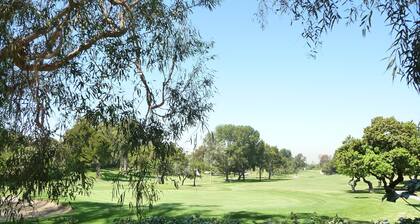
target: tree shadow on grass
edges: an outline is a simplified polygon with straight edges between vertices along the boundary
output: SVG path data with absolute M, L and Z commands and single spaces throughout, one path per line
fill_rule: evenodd
M 282 177 L 284 178 L 280 178 L 264 179 L 261 180 L 257 179 L 249 179 L 241 180 L 233 179 L 229 179 L 229 181 L 225 181 L 222 183 L 259 183 L 270 182 L 274 182 L 283 181 L 292 180 L 292 178 Z
M 349 189 L 344 191 L 347 193 L 354 194 L 383 194 L 386 192 L 381 188 L 374 188 L 372 192 L 371 192 L 367 189 L 361 189 L 353 191 Z
M 185 217 L 198 216 L 208 218 L 215 218 L 240 220 L 241 223 L 275 223 L 290 222 L 292 217 L 300 223 L 307 223 L 314 220 L 324 222 L 333 218 L 329 216 L 318 215 L 314 213 L 294 213 L 291 215 L 264 213 L 245 211 L 230 212 L 220 215 L 216 215 L 213 213 L 221 210 L 219 205 L 188 205 L 181 203 L 163 203 L 155 206 L 150 210 L 145 213 L 146 217 L 157 216 L 176 217 L 181 218 Z M 117 219 L 125 219 L 130 218 L 135 219 L 135 212 L 126 206 L 120 206 L 113 203 L 85 202 L 72 202 L 73 211 L 69 213 L 54 217 L 52 217 L 41 220 L 42 222 L 55 224 L 64 223 L 91 223 L 95 222 L 110 223 Z M 366 224 L 371 222 L 349 219 L 349 223 L 362 224 Z M 190 210 L 192 206 L 194 209 Z
M 135 213 L 126 206 L 121 206 L 114 203 L 85 202 L 72 202 L 71 205 L 73 209 L 70 213 L 68 213 L 54 217 L 46 218 L 47 223 L 59 224 L 60 223 L 90 223 L 98 221 L 105 223 L 112 223 L 114 219 L 119 219 L 133 217 L 135 216 Z
M 326 223 L 335 217 L 320 215 L 313 213 L 291 213 L 290 215 L 272 214 L 267 214 L 254 212 L 244 211 L 239 212 L 232 212 L 227 214 L 222 217 L 225 219 L 236 219 L 242 221 L 240 222 L 249 223 L 291 223 Z M 366 221 L 346 219 L 350 222 L 348 223 L 361 224 L 367 224 L 372 222 Z
M 118 173 L 118 171 L 107 170 L 103 170 L 101 173 L 101 179 L 105 181 L 109 181 L 113 182 L 117 180 L 123 182 L 129 181 L 127 180 L 129 179 L 125 176 Z
M 300 223 L 312 223 L 309 221 L 321 221 L 319 223 L 326 223 L 335 217 L 322 215 L 318 215 L 315 213 L 293 213 L 293 215 L 287 214 L 280 214 L 264 213 L 248 211 L 242 211 L 228 212 L 224 214 L 220 215 L 215 215 L 214 212 L 222 211 L 219 205 L 185 205 L 181 203 L 164 203 L 154 207 L 151 211 L 148 212 L 147 216 L 161 216 L 178 217 L 180 218 L 194 216 L 198 216 L 208 218 L 219 218 L 227 220 L 238 220 L 242 223 L 282 223 L 286 221 L 288 223 L 293 220 L 290 218 L 293 217 Z M 372 222 L 366 221 L 347 219 L 349 223 L 362 224 L 367 224 Z M 189 209 L 190 207 L 195 207 L 194 211 Z

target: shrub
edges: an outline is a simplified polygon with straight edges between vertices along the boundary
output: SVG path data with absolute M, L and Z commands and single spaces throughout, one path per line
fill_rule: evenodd
M 152 217 L 141 220 L 123 219 L 116 220 L 115 219 L 114 224 L 238 224 L 241 222 L 238 220 L 225 219 L 207 218 L 202 218 L 194 216 L 190 217 Z

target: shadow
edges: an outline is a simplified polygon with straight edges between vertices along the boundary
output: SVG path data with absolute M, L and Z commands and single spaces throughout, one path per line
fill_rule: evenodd
M 353 198 L 360 199 L 366 199 L 370 197 L 362 196 L 356 196 Z
M 101 173 L 101 180 L 114 182 L 115 181 L 117 180 L 123 182 L 127 182 L 128 180 L 129 179 L 125 176 L 121 174 L 120 174 L 116 171 L 107 170 L 103 170 Z
M 256 179 L 249 179 L 241 180 L 233 179 L 229 179 L 229 181 L 225 181 L 222 183 L 259 183 L 270 182 L 274 182 L 283 181 L 292 180 L 292 178 L 288 178 L 284 177 L 285 178 L 281 178 L 263 179 L 262 180 Z
M 131 210 L 126 206 L 121 206 L 114 203 L 85 202 L 71 202 L 72 211 L 68 213 L 54 217 L 51 217 L 43 219 L 47 223 L 59 224 L 62 223 L 90 223 L 95 222 L 112 223 L 115 219 L 130 218 L 134 218 L 135 214 L 133 210 Z
M 293 223 L 327 223 L 335 217 L 320 215 L 314 213 L 291 213 L 290 215 L 270 214 L 265 214 L 254 212 L 241 211 L 239 212 L 232 212 L 222 217 L 225 219 L 234 219 L 239 220 L 246 223 L 252 222 L 253 223 Z M 350 223 L 359 224 L 367 224 L 372 222 L 367 221 L 353 220 L 349 219 L 345 219 Z
M 219 218 L 223 220 L 236 220 L 241 222 L 239 223 L 281 223 L 285 222 L 302 223 L 326 223 L 335 217 L 332 216 L 319 215 L 315 213 L 302 213 L 280 214 L 264 213 L 245 211 L 230 212 L 220 215 L 215 215 L 214 211 L 220 210 L 220 206 L 216 205 L 186 205 L 182 203 L 163 203 L 155 206 L 151 209 L 145 209 L 145 217 L 150 217 L 159 216 L 179 218 L 187 218 L 192 216 L 196 216 L 206 218 Z M 59 216 L 37 220 L 43 223 L 50 223 L 54 224 L 65 223 L 111 223 L 117 219 L 136 219 L 135 212 L 134 210 L 128 208 L 128 206 L 120 206 L 113 203 L 85 202 L 77 202 L 72 203 L 73 211 Z M 347 219 L 343 218 L 350 223 L 361 224 L 366 224 L 371 222 L 366 221 Z M 194 206 L 194 210 L 190 209 Z
M 368 189 L 358 190 L 353 191 L 349 189 L 344 191 L 347 193 L 354 194 L 383 194 L 386 192 L 382 189 L 374 188 L 372 192 L 368 192 L 370 191 Z

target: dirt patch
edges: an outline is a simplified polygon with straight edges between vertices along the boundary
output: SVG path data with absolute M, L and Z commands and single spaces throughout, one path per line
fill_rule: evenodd
M 46 217 L 46 216 L 62 214 L 69 212 L 72 210 L 70 206 L 66 205 L 58 204 L 57 203 L 44 200 L 34 200 L 30 206 L 28 203 L 26 203 L 22 205 L 18 205 L 15 207 L 20 209 L 19 214 L 19 216 L 21 216 L 26 219 L 29 218 L 33 218 Z M 5 217 L 1 213 L 0 216 L 0 221 L 4 221 Z

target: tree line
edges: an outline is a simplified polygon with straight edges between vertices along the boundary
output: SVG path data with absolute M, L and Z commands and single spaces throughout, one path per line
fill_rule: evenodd
M 202 145 L 193 153 L 200 154 L 201 159 L 211 172 L 217 172 L 223 174 L 226 181 L 230 181 L 230 175 L 237 176 L 237 180 L 245 180 L 247 171 L 254 171 L 258 170 L 258 179 L 261 180 L 264 170 L 267 174 L 268 180 L 275 174 L 294 173 L 306 166 L 306 159 L 301 153 L 293 157 L 291 151 L 287 149 L 282 149 L 268 144 L 261 139 L 259 132 L 250 126 L 236 125 L 219 125 L 214 131 L 207 134 L 204 139 Z
M 141 156 L 145 160 L 150 159 L 154 161 L 152 172 L 157 178 L 159 183 L 163 184 L 169 179 L 174 182 L 176 186 L 183 185 L 186 179 L 192 179 L 195 187 L 196 180 L 204 171 L 214 175 L 223 175 L 226 181 L 231 181 L 230 175 L 237 176 L 237 180 L 245 180 L 248 171 L 258 171 L 258 177 L 261 181 L 263 173 L 267 173 L 267 178 L 271 179 L 273 175 L 278 174 L 294 173 L 306 166 L 306 159 L 301 153 L 293 157 L 290 150 L 269 145 L 261 139 L 258 131 L 249 126 L 235 125 L 220 125 L 214 131 L 207 134 L 199 147 L 191 152 L 187 152 L 172 142 L 168 144 L 151 143 L 142 148 Z M 80 119 L 75 125 L 64 134 L 63 144 L 81 159 L 85 161 L 88 166 L 95 169 L 97 178 L 101 178 L 101 167 L 107 167 L 118 168 L 123 171 L 129 170 L 134 159 L 127 149 L 127 145 L 123 135 L 114 127 L 104 125 L 94 126 L 84 119 Z M 166 153 L 154 153 L 163 149 Z

